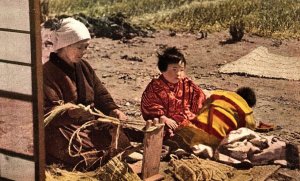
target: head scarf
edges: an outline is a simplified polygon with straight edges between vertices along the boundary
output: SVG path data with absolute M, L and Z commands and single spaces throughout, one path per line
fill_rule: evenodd
M 51 52 L 55 52 L 60 49 L 78 42 L 84 40 L 92 39 L 91 38 L 89 31 L 85 25 L 79 21 L 74 19 L 75 18 L 64 18 L 66 19 L 62 19 L 61 23 L 58 28 L 51 31 L 50 29 L 42 27 L 42 38 L 43 48 L 42 46 L 43 54 L 43 63 L 45 63 L 48 59 L 49 55 Z M 46 46 L 50 44 L 52 45 L 50 46 Z

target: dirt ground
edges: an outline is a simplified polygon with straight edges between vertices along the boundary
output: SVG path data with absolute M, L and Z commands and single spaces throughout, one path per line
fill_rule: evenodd
M 211 90 L 220 89 L 235 90 L 241 86 L 251 86 L 256 91 L 258 101 L 254 110 L 256 119 L 266 122 L 272 123 L 277 126 L 275 130 L 269 133 L 276 135 L 287 141 L 300 145 L 300 81 L 295 81 L 279 79 L 272 79 L 239 75 L 219 74 L 218 69 L 224 64 L 234 61 L 260 46 L 264 46 L 268 48 L 271 53 L 287 56 L 300 56 L 300 40 L 287 40 L 279 41 L 245 34 L 243 41 L 232 44 L 221 45 L 219 42 L 229 38 L 228 32 L 223 32 L 208 34 L 208 37 L 203 39 L 197 39 L 197 35 L 185 33 L 176 33 L 176 36 L 170 36 L 170 32 L 166 31 L 161 31 L 153 34 L 153 38 L 146 38 L 138 37 L 126 41 L 103 38 L 92 39 L 88 52 L 85 56 L 114 98 L 117 103 L 126 114 L 132 119 L 141 119 L 140 106 L 140 99 L 143 91 L 152 78 L 160 74 L 157 68 L 156 51 L 165 46 L 175 46 L 181 49 L 185 53 L 188 64 L 187 67 L 187 73 L 202 89 Z M 25 114 L 21 112 L 13 119 L 18 122 L 6 121 L 0 121 L 0 137 L 1 147 L 11 149 L 13 141 L 8 141 L 13 138 L 12 134 L 24 133 L 24 127 L 18 126 L 19 117 Z M 26 127 L 27 136 L 23 134 L 15 149 L 19 150 L 23 153 L 31 155 L 33 151 L 32 130 Z M 278 180 L 300 180 L 300 171 L 281 168 L 267 181 Z M 1 105 L 8 105 L 13 108 L 20 106 L 24 109 L 30 112 L 31 105 L 8 100 L 4 99 L 0 99 Z M 5 111 L 9 108 L 6 106 L 6 108 L 2 107 L 1 115 L 9 115 L 14 110 Z M 23 125 L 29 125 L 32 119 L 28 117 L 28 124 L 23 121 Z M 15 130 L 14 133 L 10 134 L 11 130 Z M 25 109 L 24 106 L 29 108 Z
M 158 75 L 159 71 L 156 67 L 156 51 L 160 48 L 167 46 L 175 46 L 181 49 L 185 54 L 188 62 L 187 69 L 188 75 L 203 89 L 211 90 L 220 89 L 235 90 L 241 86 L 250 86 L 256 91 L 258 101 L 254 110 L 256 119 L 266 122 L 273 123 L 278 127 L 269 134 L 274 134 L 288 141 L 296 144 L 300 144 L 300 81 L 296 81 L 255 77 L 243 75 L 235 75 L 219 74 L 218 69 L 224 64 L 234 61 L 260 46 L 264 46 L 268 48 L 271 53 L 287 56 L 300 56 L 300 40 L 284 40 L 280 41 L 246 34 L 240 43 L 222 45 L 218 42 L 229 38 L 228 32 L 223 32 L 208 34 L 208 37 L 203 39 L 197 39 L 197 35 L 185 33 L 176 33 L 176 36 L 170 36 L 168 31 L 161 31 L 153 34 L 153 38 L 145 38 L 137 37 L 127 41 L 113 40 L 105 38 L 92 39 L 87 55 L 84 57 L 89 61 L 99 77 L 103 82 L 121 108 L 133 119 L 142 119 L 139 108 L 140 106 L 140 99 L 143 91 L 152 78 Z M 300 172 L 297 170 L 290 170 L 282 167 L 277 173 L 272 176 L 269 180 L 300 180 Z

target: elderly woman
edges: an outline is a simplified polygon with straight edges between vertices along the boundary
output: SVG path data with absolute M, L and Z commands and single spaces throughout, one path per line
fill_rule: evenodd
M 62 20 L 53 27 L 57 27 L 47 36 L 47 42 L 53 45 L 53 52 L 50 54 L 49 59 L 43 66 L 44 88 L 44 110 L 46 114 L 63 103 L 70 103 L 93 107 L 108 115 L 115 117 L 121 120 L 126 120 L 127 116 L 120 110 L 107 90 L 103 85 L 88 62 L 82 59 L 83 55 L 85 54 L 91 38 L 88 30 L 84 24 L 72 18 L 67 18 Z M 68 151 L 68 145 L 73 133 L 87 121 L 95 119 L 89 112 L 81 108 L 71 108 L 64 111 L 57 116 L 47 125 L 45 130 L 46 152 L 46 157 L 48 162 L 61 163 L 68 167 L 73 167 L 76 165 L 80 168 L 87 169 L 100 164 L 101 160 L 106 153 L 110 146 L 111 142 L 110 128 L 106 126 L 104 130 L 102 125 L 89 127 L 80 133 L 81 142 L 77 137 L 73 143 L 71 150 L 76 152 L 80 150 L 83 154 L 79 157 L 71 157 Z M 127 139 L 121 132 L 121 138 L 125 138 L 119 147 L 125 147 L 129 144 Z

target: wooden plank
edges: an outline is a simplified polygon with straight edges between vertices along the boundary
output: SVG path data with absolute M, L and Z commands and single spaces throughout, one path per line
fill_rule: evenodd
M 42 62 L 41 60 L 42 56 L 41 33 L 41 21 L 40 0 L 29 0 L 30 36 L 30 42 L 31 40 L 30 46 L 31 50 L 32 78 L 32 85 L 33 107 L 33 122 L 34 150 L 35 172 L 35 180 L 41 180 L 41 181 L 45 180 L 45 147 L 44 138 L 43 105 L 43 79 Z
M 15 100 L 7 98 L 0 98 L 0 148 L 28 155 L 33 155 L 33 124 L 32 119 L 33 121 L 32 110 L 32 104 L 31 102 Z
M 139 161 L 138 161 L 134 163 L 130 164 L 129 162 L 128 164 L 130 168 L 131 168 L 134 173 L 139 174 L 141 173 L 142 169 L 142 160 L 141 160 Z
M 155 174 L 157 175 L 154 175 L 148 178 L 144 179 L 144 181 L 159 181 L 164 179 L 164 176 L 160 174 Z
M 142 172 L 142 179 L 146 179 L 159 173 L 159 169 L 161 153 L 162 148 L 163 134 L 163 130 L 164 126 L 160 126 L 155 130 L 151 132 L 146 132 L 144 138 L 144 151 L 143 155 Z M 153 123 L 151 121 L 147 121 L 146 126 L 147 128 L 148 126 Z M 157 124 L 159 120 L 155 120 L 154 119 L 153 124 Z
M 5 178 L 15 180 L 26 180 L 31 181 L 35 180 L 35 171 L 34 167 L 35 163 L 32 161 L 10 156 L 0 153 L 0 181 L 2 176 L 2 178 Z
M 10 64 L 6 63 L 1 63 L 0 61 L 0 90 L 8 91 L 18 93 L 29 95 L 33 94 L 32 93 L 32 82 L 31 71 L 31 67 L 27 66 Z
M 29 20 L 29 5 L 28 0 L 1 0 L 0 3 L 0 28 L 14 29 L 19 30 L 29 31 L 30 27 Z M 1 41 L 3 40 L 2 38 Z
M 30 34 L 19 33 L 17 32 L 12 32 L 0 31 L 0 56 L 0 60 L 6 60 L 31 64 L 31 49 L 30 38 Z
M 9 100 L 4 104 L 0 104 L 0 114 L 4 115 L 0 120 L 0 153 L 4 155 L 0 158 L 0 180 L 4 179 L 23 180 L 45 180 L 45 159 L 44 136 L 43 111 L 43 84 L 41 54 L 41 40 L 40 17 L 40 1 L 36 0 L 0 0 L 0 58 L 0 96 L 2 100 L 4 99 Z M 17 156 L 26 154 L 26 156 L 30 155 L 31 159 Z M 11 152 L 15 154 L 7 154 Z

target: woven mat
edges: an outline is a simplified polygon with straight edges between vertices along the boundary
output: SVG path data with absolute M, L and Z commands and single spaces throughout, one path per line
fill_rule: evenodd
M 266 47 L 259 47 L 254 50 L 248 54 L 233 62 L 226 64 L 219 69 L 219 72 L 223 73 L 234 74 L 245 74 L 253 76 L 262 77 L 281 79 L 296 80 L 300 80 L 300 57 L 287 57 L 270 53 Z

